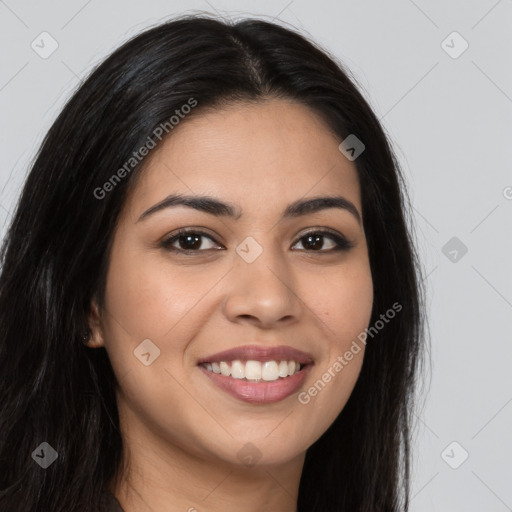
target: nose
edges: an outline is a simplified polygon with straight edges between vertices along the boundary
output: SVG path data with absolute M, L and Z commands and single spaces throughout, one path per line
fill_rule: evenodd
M 224 314 L 231 321 L 236 323 L 247 322 L 265 329 L 275 328 L 286 323 L 290 324 L 297 321 L 303 304 L 295 290 L 293 273 L 290 267 L 286 262 L 284 255 L 279 255 L 274 251 L 266 248 L 255 261 L 249 263 L 239 256 L 235 257 L 234 267 L 229 276 L 229 286 L 224 304 Z

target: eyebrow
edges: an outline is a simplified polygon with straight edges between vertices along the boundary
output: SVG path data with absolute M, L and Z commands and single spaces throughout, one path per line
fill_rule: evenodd
M 238 205 L 231 203 L 221 201 L 213 197 L 207 196 L 187 196 L 179 194 L 172 194 L 142 213 L 137 222 L 144 220 L 153 214 L 164 209 L 180 206 L 187 207 L 216 216 L 230 217 L 236 220 L 242 217 L 242 210 Z M 352 202 L 341 196 L 327 196 L 325 197 L 316 197 L 298 200 L 288 205 L 282 215 L 281 219 L 295 218 L 330 208 L 336 208 L 345 210 L 352 214 L 361 225 L 361 217 L 358 210 Z

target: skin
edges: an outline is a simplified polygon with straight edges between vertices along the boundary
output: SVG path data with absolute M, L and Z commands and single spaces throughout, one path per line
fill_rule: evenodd
M 126 202 L 114 236 L 107 279 L 104 310 L 92 301 L 90 347 L 105 347 L 120 385 L 117 394 L 121 428 L 127 455 L 118 480 L 110 485 L 125 511 L 259 512 L 263 509 L 296 512 L 299 483 L 306 451 L 328 428 L 346 404 L 359 375 L 364 355 L 364 344 L 355 356 L 308 404 L 299 403 L 297 393 L 273 404 L 251 404 L 233 397 L 214 385 L 197 366 L 198 359 L 232 347 L 253 343 L 268 346 L 289 345 L 312 354 L 315 363 L 300 391 L 307 391 L 347 350 L 369 324 L 374 293 L 363 225 L 347 209 L 329 208 L 297 218 L 279 220 L 286 206 L 301 198 L 340 195 L 352 202 L 362 216 L 360 189 L 355 166 L 337 149 L 340 141 L 307 106 L 281 99 L 270 99 L 256 103 L 240 103 L 185 119 L 147 159 L 146 168 Z M 207 195 L 238 205 L 243 213 L 239 219 L 219 217 L 182 206 L 164 209 L 138 222 L 142 213 L 172 193 Z M 181 227 L 201 228 L 214 238 L 201 237 L 194 254 L 177 254 L 159 245 L 161 241 Z M 316 246 L 303 237 L 312 228 L 331 228 L 354 244 L 348 251 L 331 251 L 336 243 L 327 235 Z M 148 367 L 133 355 L 135 348 L 148 338 L 160 349 L 160 356 Z M 234 250 L 250 235 L 264 250 L 256 260 L 249 264 Z M 246 466 L 236 454 L 247 443 L 254 445 L 261 457 L 254 466 Z M 188 247 L 182 237 L 173 247 Z

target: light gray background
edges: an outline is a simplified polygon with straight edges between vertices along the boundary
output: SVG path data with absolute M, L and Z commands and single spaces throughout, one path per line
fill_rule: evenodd
M 413 512 L 497 512 L 512 510 L 512 432 L 511 323 L 512 309 L 511 236 L 512 200 L 511 145 L 512 103 L 512 0 L 453 1 L 398 0 L 379 2 L 280 0 L 259 2 L 218 0 L 124 2 L 120 0 L 26 1 L 0 0 L 0 106 L 1 112 L 0 221 L 3 231 L 39 143 L 68 97 L 91 68 L 127 38 L 162 19 L 197 10 L 232 17 L 255 16 L 291 24 L 320 43 L 349 67 L 386 128 L 403 166 L 412 199 L 418 240 L 428 291 L 429 322 L 432 342 L 432 372 L 424 384 L 428 394 L 418 416 L 414 450 Z M 48 59 L 41 58 L 30 46 L 44 30 L 50 33 L 60 46 Z M 468 248 L 467 254 L 448 252 L 454 248 L 442 249 L 455 236 Z M 444 39 L 456 30 L 470 47 L 455 59 L 444 50 L 457 54 L 463 43 L 457 36 Z M 469 458 L 455 470 L 462 458 L 466 450 Z

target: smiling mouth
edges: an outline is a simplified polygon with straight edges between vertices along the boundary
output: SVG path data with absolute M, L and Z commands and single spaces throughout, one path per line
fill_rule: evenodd
M 279 361 L 271 360 L 262 361 L 237 359 L 232 361 L 202 362 L 196 365 L 212 383 L 225 392 L 239 400 L 257 405 L 265 405 L 283 400 L 295 393 L 300 389 L 314 364 L 313 362 L 303 364 L 293 360 L 289 361 L 283 360 Z
M 246 360 L 237 360 L 229 361 L 207 362 L 198 364 L 209 372 L 217 374 L 247 382 L 269 382 L 281 379 L 286 379 L 302 371 L 307 364 L 303 364 L 293 360 L 270 360 L 266 361 Z

